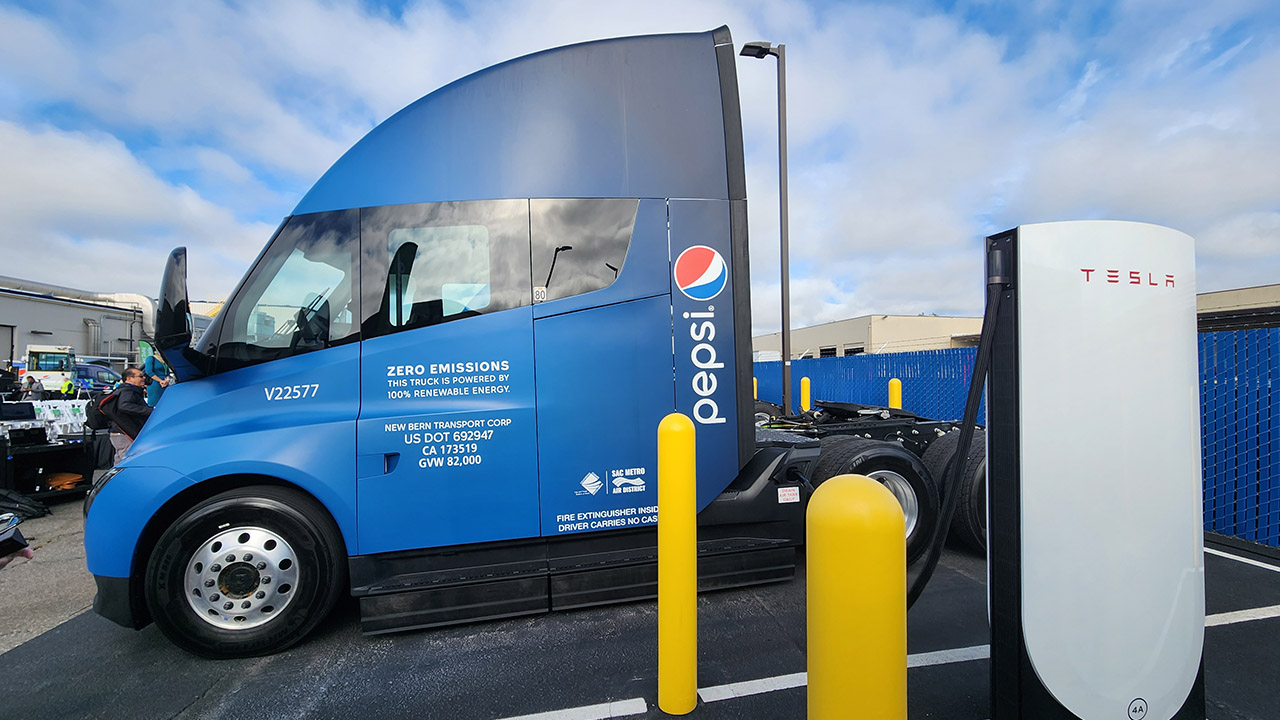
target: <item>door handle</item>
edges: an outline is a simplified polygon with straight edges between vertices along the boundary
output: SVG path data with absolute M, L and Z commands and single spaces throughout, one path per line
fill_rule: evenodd
M 361 479 L 382 477 L 394 471 L 398 464 L 400 453 L 370 453 L 358 455 L 357 460 L 357 477 Z

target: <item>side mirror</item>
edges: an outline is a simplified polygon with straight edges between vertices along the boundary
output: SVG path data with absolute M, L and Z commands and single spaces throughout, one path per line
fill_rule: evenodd
M 155 333 L 155 345 L 160 352 L 165 353 L 174 349 L 189 345 L 192 337 L 188 303 L 186 247 L 178 247 L 171 252 L 164 270 L 157 311 Z

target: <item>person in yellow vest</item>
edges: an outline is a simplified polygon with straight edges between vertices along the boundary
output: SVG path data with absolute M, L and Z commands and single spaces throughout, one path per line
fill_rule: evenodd
M 69 377 L 62 385 L 60 389 L 63 399 L 74 399 L 77 391 L 75 383 Z

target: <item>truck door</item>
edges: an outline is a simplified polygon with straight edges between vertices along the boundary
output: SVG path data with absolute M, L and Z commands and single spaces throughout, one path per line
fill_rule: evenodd
M 546 535 L 635 527 L 656 522 L 656 429 L 663 416 L 674 409 L 671 306 L 667 234 L 667 209 L 664 200 L 604 199 L 531 200 L 531 230 L 536 350 L 542 533 Z
M 357 432 L 358 553 L 363 554 L 535 536 L 539 533 L 528 200 L 501 200 L 393 206 L 361 210 L 363 326 L 360 417 Z

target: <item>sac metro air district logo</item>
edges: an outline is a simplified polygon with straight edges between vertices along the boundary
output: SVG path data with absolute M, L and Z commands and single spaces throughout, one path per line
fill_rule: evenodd
M 628 468 L 610 471 L 613 478 L 611 491 L 605 494 L 621 494 L 637 492 L 643 492 L 646 488 L 644 476 L 647 468 Z M 605 482 L 595 472 L 588 472 L 579 483 L 582 489 L 575 491 L 574 495 L 597 495 L 605 486 Z
M 673 272 L 676 285 L 685 296 L 696 301 L 708 301 L 719 295 L 727 285 L 728 275 L 728 268 L 724 258 L 714 249 L 706 246 L 698 245 L 689 247 L 678 256 L 674 264 Z
M 595 495 L 604 486 L 604 482 L 594 472 L 590 472 L 579 482 L 584 491 L 579 491 L 575 494 L 586 494 Z

